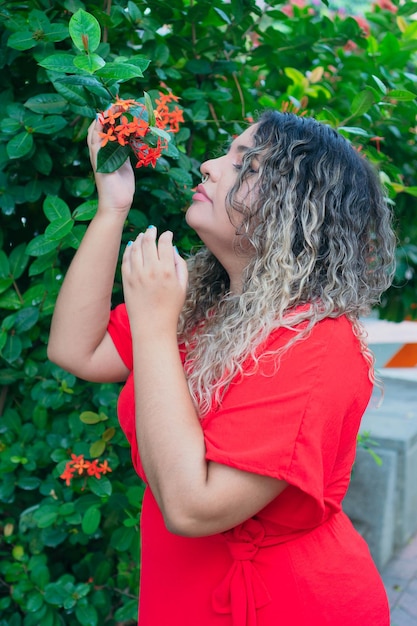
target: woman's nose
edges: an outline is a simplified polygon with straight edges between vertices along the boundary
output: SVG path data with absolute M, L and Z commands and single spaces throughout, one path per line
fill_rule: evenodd
M 200 167 L 200 169 L 203 178 L 208 177 L 213 180 L 218 180 L 219 175 L 221 171 L 221 157 L 217 158 L 204 161 Z

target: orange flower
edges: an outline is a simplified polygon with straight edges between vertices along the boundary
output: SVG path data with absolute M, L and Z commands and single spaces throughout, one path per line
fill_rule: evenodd
M 113 125 L 116 123 L 116 119 L 120 117 L 122 115 L 122 111 L 115 111 L 113 107 L 113 106 L 101 113 L 100 112 L 99 119 L 100 122 L 103 126 L 107 124 Z
M 140 115 L 136 116 L 129 112 L 129 109 L 139 107 L 143 112 L 147 111 L 145 105 L 132 99 L 122 99 L 117 97 L 113 105 L 107 111 L 100 113 L 99 120 L 103 127 L 99 135 L 102 140 L 101 147 L 106 146 L 108 142 L 117 141 L 120 146 L 130 146 L 138 161 L 136 167 L 152 165 L 154 167 L 163 150 L 167 149 L 169 143 L 158 138 L 156 147 L 150 146 L 144 139 L 150 133 L 155 134 L 150 127 L 148 122 Z M 171 111 L 168 105 L 173 102 L 177 102 L 179 98 L 170 92 L 166 94 L 159 92 L 159 98 L 155 100 L 157 106 L 154 112 L 156 127 L 174 133 L 179 132 L 180 124 L 184 122 L 183 110 L 176 105 Z
M 87 473 L 89 476 L 93 476 L 97 478 L 100 478 L 101 474 L 100 470 L 98 466 L 98 461 L 99 460 L 95 459 L 93 461 L 89 463 L 89 465 L 87 469 Z
M 64 471 L 60 476 L 61 479 L 65 480 L 66 486 L 70 486 L 72 478 L 74 477 L 75 470 L 76 469 L 70 466 L 71 462 L 69 461 L 66 465 Z
M 94 476 L 99 479 L 102 475 L 113 471 L 106 460 L 99 463 L 98 458 L 91 461 L 86 460 L 83 455 L 79 455 L 71 454 L 71 459 L 66 464 L 64 471 L 60 476 L 61 479 L 65 480 L 67 486 L 70 486 L 71 482 L 75 475 Z
M 99 464 L 98 468 L 102 474 L 104 474 L 112 472 L 112 470 L 108 464 L 108 461 L 106 460 Z
M 76 455 L 72 454 L 71 456 L 73 460 L 68 463 L 71 463 L 74 470 L 78 470 L 79 475 L 83 474 L 84 470 L 84 469 L 88 468 L 89 462 L 84 459 L 83 455 L 79 455 L 78 458 Z
M 115 130 L 113 126 L 110 126 L 106 132 L 99 132 L 99 136 L 102 138 L 102 142 L 101 147 L 103 147 L 107 145 L 108 141 L 116 141 L 117 137 L 115 136 L 114 135 L 114 130 Z
M 142 106 L 137 102 L 133 99 L 123 99 L 116 96 L 114 104 L 115 106 L 119 106 L 124 111 L 126 111 L 135 106 Z

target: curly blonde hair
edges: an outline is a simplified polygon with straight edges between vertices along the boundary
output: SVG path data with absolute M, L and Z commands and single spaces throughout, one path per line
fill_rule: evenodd
M 367 347 L 359 316 L 367 314 L 391 283 L 394 269 L 395 239 L 391 223 L 392 215 L 377 174 L 369 163 L 335 130 L 313 119 L 268 110 L 256 124 L 253 147 L 245 154 L 238 180 L 228 194 L 227 211 L 240 211 L 243 220 L 236 230 L 236 254 L 247 251 L 249 242 L 254 252 L 245 270 L 242 293 L 230 293 L 228 275 L 217 259 L 204 246 L 189 261 L 190 278 L 188 293 L 179 326 L 179 340 L 185 343 L 187 353 L 185 365 L 191 395 L 202 417 L 219 403 L 232 380 L 243 371 L 243 363 L 251 358 L 254 372 L 258 361 L 256 350 L 275 328 L 284 327 L 294 330 L 293 339 L 276 354 L 277 368 L 282 353 L 295 342 L 306 337 L 317 322 L 327 317 L 348 316 L 373 374 L 373 357 Z M 238 198 L 243 183 L 251 174 L 251 164 L 255 157 L 260 164 L 256 192 L 247 203 Z

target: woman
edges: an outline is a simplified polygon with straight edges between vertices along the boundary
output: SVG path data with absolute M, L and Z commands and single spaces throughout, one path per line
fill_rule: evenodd
M 139 626 L 389 626 L 389 611 L 384 588 L 366 546 L 341 509 L 354 459 L 357 432 L 372 390 L 372 358 L 363 339 L 359 315 L 367 312 L 390 283 L 394 244 L 389 211 L 375 173 L 367 162 L 335 131 L 311 119 L 269 111 L 233 141 L 227 153 L 200 166 L 203 177 L 185 218 L 206 245 L 186 264 L 172 245 L 172 233 L 150 228 L 125 249 L 122 268 L 125 303 L 110 313 L 111 293 L 122 228 L 133 198 L 134 180 L 129 162 L 111 175 L 96 174 L 100 205 L 68 272 L 57 303 L 49 345 L 49 358 L 78 376 L 93 381 L 127 380 L 119 400 L 119 420 L 131 444 L 134 467 L 147 484 L 142 511 L 142 562 Z M 99 144 L 97 122 L 88 131 L 93 168 Z

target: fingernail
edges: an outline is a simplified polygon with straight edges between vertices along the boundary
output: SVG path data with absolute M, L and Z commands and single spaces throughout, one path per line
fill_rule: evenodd
M 131 246 L 133 243 L 133 241 L 129 240 L 127 244 L 127 246 Z
M 150 229 L 153 228 L 157 228 L 153 225 L 150 225 L 146 228 Z
M 174 245 L 173 248 L 176 254 L 180 254 L 179 253 L 177 246 Z

